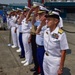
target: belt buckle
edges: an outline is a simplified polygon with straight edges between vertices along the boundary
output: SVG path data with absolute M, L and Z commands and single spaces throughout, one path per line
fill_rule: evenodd
M 49 55 L 46 51 L 45 55 L 46 53 L 46 56 L 50 56 Z

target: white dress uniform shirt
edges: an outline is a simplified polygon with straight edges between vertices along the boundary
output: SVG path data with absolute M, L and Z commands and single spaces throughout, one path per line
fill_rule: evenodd
M 59 57 L 57 56 L 61 56 L 61 55 L 60 51 L 63 50 L 69 49 L 67 41 L 66 36 L 64 32 L 62 34 L 58 33 L 59 29 L 59 27 L 58 27 L 52 32 L 51 33 L 49 28 L 45 31 L 44 36 L 44 46 L 46 51 L 48 51 L 51 55 Z M 54 35 L 53 37 L 53 34 L 57 34 L 58 38 L 57 39 Z
M 17 18 L 15 16 L 11 16 L 10 25 L 12 27 L 16 27 L 15 22 Z
M 39 34 L 36 35 L 36 44 L 41 46 L 42 45 L 43 47 L 44 43 L 44 31 L 47 29 L 47 25 L 43 26 Z M 36 27 L 39 28 L 39 27 L 40 26 Z
M 21 23 L 22 25 L 22 32 L 25 33 L 29 32 L 30 34 L 31 26 L 32 26 L 30 22 L 26 23 L 26 18 L 24 18 Z
M 48 28 L 45 30 L 44 35 L 44 45 L 45 51 L 43 63 L 44 75 L 58 75 L 57 71 L 58 71 L 60 64 L 61 56 L 61 52 L 62 50 L 66 50 L 69 49 L 67 41 L 66 36 L 64 32 L 60 33 L 59 32 L 60 28 L 59 30 L 59 27 L 55 27 L 57 28 L 53 31 L 51 33 L 49 28 Z
M 22 34 L 23 32 L 22 37 L 23 43 L 25 54 L 25 58 L 24 63 L 25 61 L 27 62 L 23 64 L 25 65 L 23 66 L 29 65 L 32 61 L 32 54 L 31 43 L 28 43 L 29 38 L 30 36 L 31 26 L 32 26 L 30 22 L 26 23 L 26 18 L 24 18 L 21 23 L 22 23 Z

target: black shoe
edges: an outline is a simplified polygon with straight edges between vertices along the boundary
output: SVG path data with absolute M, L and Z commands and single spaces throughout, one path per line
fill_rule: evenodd
M 32 72 L 37 70 L 36 69 L 35 67 L 29 70 L 32 71 Z
M 25 56 L 19 55 L 20 58 L 25 58 Z

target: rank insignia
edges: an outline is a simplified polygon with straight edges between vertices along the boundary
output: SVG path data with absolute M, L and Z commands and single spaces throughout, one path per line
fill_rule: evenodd
M 64 31 L 61 29 L 59 29 L 58 33 L 62 34 Z
M 58 39 L 59 37 L 59 35 L 55 33 L 51 35 L 53 36 L 51 37 Z

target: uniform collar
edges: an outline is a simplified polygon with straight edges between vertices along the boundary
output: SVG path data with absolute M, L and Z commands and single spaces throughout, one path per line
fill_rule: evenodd
M 59 28 L 58 26 L 57 26 L 54 31 L 51 32 L 51 34 L 52 34 L 56 33 L 57 35 Z

